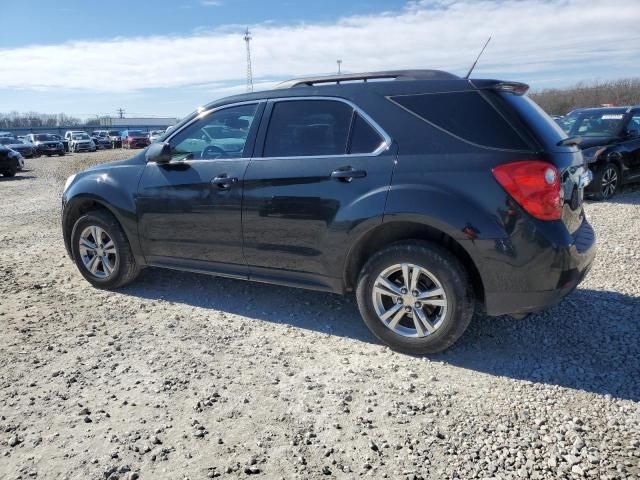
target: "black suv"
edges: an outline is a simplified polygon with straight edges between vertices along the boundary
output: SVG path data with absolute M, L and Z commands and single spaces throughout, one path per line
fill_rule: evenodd
M 374 334 L 396 350 L 417 354 L 437 352 L 453 344 L 467 327 L 477 306 L 492 316 L 508 314 L 520 317 L 558 302 L 581 282 L 595 257 L 595 237 L 582 209 L 583 190 L 589 178 L 581 152 L 528 96 L 524 84 L 491 80 L 467 80 L 437 70 L 383 72 L 287 81 L 271 91 L 245 94 L 216 101 L 191 114 L 159 141 L 131 159 L 97 166 L 69 178 L 64 189 L 62 224 L 66 248 L 84 277 L 96 287 L 117 288 L 133 280 L 142 266 L 155 266 L 341 293 L 355 291 L 362 317 Z
M 640 106 L 634 107 L 588 108 L 575 110 L 558 121 L 567 135 L 580 137 L 579 147 L 583 149 L 584 157 L 593 173 L 593 181 L 586 191 L 597 199 L 607 199 L 613 196 L 619 187 L 623 184 L 640 181 Z

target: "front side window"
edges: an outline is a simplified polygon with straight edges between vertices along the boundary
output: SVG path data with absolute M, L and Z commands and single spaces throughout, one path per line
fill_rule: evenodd
M 226 108 L 212 113 L 188 126 L 171 139 L 172 155 L 173 159 L 207 159 L 230 158 L 241 158 L 245 156 L 244 151 L 249 132 L 255 116 L 258 104 L 250 104 Z
M 354 110 L 348 105 L 342 102 L 330 100 L 296 100 L 294 101 L 281 101 L 274 104 L 268 129 L 263 152 L 264 157 L 322 156 L 333 155 L 343 155 L 347 152 L 349 135 Z
M 636 136 L 640 134 L 640 112 L 637 112 L 633 114 L 633 115 L 629 121 L 629 122 L 626 128 L 626 132 L 629 134 L 631 132 L 635 132 Z

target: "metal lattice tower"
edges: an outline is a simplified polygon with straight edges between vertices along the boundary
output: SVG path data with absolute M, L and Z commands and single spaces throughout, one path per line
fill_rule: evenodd
M 252 38 L 249 30 L 247 26 L 246 32 L 245 30 L 244 40 L 246 44 L 247 69 L 247 92 L 253 92 L 252 66 L 251 63 L 250 42 Z

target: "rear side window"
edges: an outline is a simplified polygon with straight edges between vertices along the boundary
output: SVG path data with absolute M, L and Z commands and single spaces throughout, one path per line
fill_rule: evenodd
M 360 116 L 360 115 L 355 114 L 353 121 L 349 153 L 354 154 L 364 154 L 373 152 L 378 149 L 384 140 L 376 130 L 366 121 Z
M 390 97 L 391 100 L 408 110 L 423 120 L 455 136 L 472 143 L 491 148 L 517 150 L 529 150 L 528 146 L 518 134 L 491 104 L 486 101 L 477 91 L 457 92 L 430 94 L 407 95 Z
M 354 110 L 348 105 L 342 102 L 329 100 L 297 100 L 295 101 L 281 101 L 274 104 L 265 142 L 263 156 L 270 157 L 313 156 L 341 155 L 346 154 L 350 128 Z

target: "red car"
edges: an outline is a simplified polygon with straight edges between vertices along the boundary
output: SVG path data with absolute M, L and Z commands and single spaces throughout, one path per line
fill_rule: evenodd
M 150 141 L 146 133 L 141 130 L 124 130 L 122 137 L 122 146 L 125 148 L 144 148 L 150 145 Z

